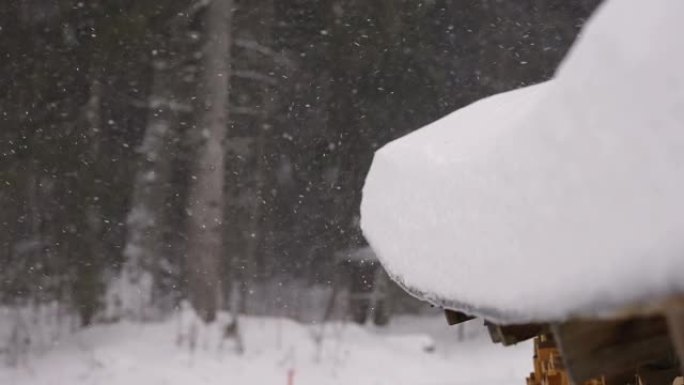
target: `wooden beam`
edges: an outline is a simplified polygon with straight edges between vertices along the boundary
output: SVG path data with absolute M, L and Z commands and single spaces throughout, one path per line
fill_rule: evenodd
M 444 311 L 447 322 L 450 326 L 459 324 L 474 319 L 474 317 L 473 317 L 461 312 L 445 309 Z
M 668 305 L 665 310 L 669 334 L 677 355 L 678 356 L 682 371 L 684 372 L 684 299 L 678 298 Z
M 647 365 L 640 368 L 637 373 L 640 385 L 672 385 L 674 379 L 681 374 L 677 363 L 673 365 L 666 365 L 665 367 L 661 367 L 654 365 Z
M 546 328 L 544 324 L 532 324 L 510 325 L 503 326 L 487 322 L 485 324 L 487 327 L 493 343 L 500 343 L 506 346 L 512 345 L 535 337 L 545 332 Z
M 663 317 L 654 317 L 633 319 L 625 321 L 574 321 L 551 325 L 554 337 L 559 346 L 566 367 L 574 383 L 581 383 L 590 379 L 605 376 L 608 380 L 612 377 L 619 377 L 625 373 L 636 373 L 638 368 L 646 364 L 659 361 L 671 355 L 673 349 L 667 333 L 667 323 Z

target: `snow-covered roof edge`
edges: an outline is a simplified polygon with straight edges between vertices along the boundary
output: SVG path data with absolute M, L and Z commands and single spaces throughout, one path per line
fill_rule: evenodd
M 470 291 L 469 301 L 457 302 L 466 286 L 457 278 L 451 279 L 450 274 L 458 269 L 444 270 L 444 262 L 431 257 L 428 247 L 416 248 L 401 239 L 423 223 L 411 223 L 421 208 L 412 207 L 408 217 L 403 218 L 376 211 L 373 225 L 378 236 L 390 234 L 392 230 L 380 229 L 383 220 L 399 220 L 404 232 L 394 237 L 400 245 L 384 242 L 378 251 L 379 258 L 394 279 L 410 293 L 435 305 L 480 316 L 499 323 L 511 323 L 559 321 L 576 317 L 611 317 L 625 311 L 625 306 L 637 311 L 649 308 L 652 300 L 684 292 L 684 285 L 673 280 L 672 267 L 682 266 L 681 239 L 672 236 L 681 233 L 681 220 L 672 218 L 680 215 L 681 199 L 671 197 L 680 191 L 681 183 L 669 183 L 680 179 L 682 159 L 675 150 L 679 141 L 683 119 L 681 107 L 683 78 L 676 68 L 683 60 L 682 47 L 671 32 L 682 31 L 670 15 L 681 14 L 683 4 L 675 1 L 665 1 L 650 5 L 636 1 L 614 0 L 602 18 L 592 17 L 591 33 L 583 33 L 576 44 L 587 44 L 582 50 L 575 46 L 559 72 L 572 70 L 572 76 L 556 78 L 553 82 L 562 82 L 562 87 L 553 91 L 557 107 L 566 102 L 581 102 L 572 104 L 556 116 L 542 113 L 536 123 L 546 123 L 546 127 L 554 127 L 559 121 L 566 124 L 557 131 L 538 130 L 545 136 L 539 136 L 528 130 L 523 140 L 510 140 L 505 144 L 520 144 L 526 139 L 538 140 L 537 149 L 541 148 L 545 140 L 551 144 L 549 151 L 521 155 L 512 150 L 506 153 L 513 162 L 524 160 L 523 166 L 545 161 L 547 155 L 558 164 L 564 162 L 572 166 L 584 156 L 589 156 L 601 170 L 594 172 L 587 163 L 562 169 L 577 172 L 570 175 L 580 181 L 588 182 L 586 189 L 577 189 L 587 199 L 583 202 L 573 201 L 576 208 L 595 209 L 580 222 L 593 218 L 607 227 L 603 228 L 588 226 L 597 234 L 612 236 L 607 247 L 600 246 L 580 248 L 576 246 L 604 240 L 588 236 L 587 230 L 570 226 L 557 226 L 553 231 L 579 235 L 562 238 L 568 255 L 547 247 L 541 256 L 566 255 L 576 256 L 580 250 L 590 263 L 574 272 L 582 273 L 581 269 L 593 270 L 594 258 L 608 257 L 591 279 L 602 284 L 588 285 L 592 289 L 582 290 L 590 281 L 580 275 L 564 276 L 566 285 L 559 285 L 552 280 L 562 281 L 563 277 L 546 276 L 545 288 L 534 293 L 546 291 L 546 302 L 533 307 L 529 290 L 518 297 L 506 295 L 506 288 L 516 288 L 517 281 L 504 281 L 503 288 L 495 300 L 481 298 L 482 288 Z M 422 149 L 410 150 L 416 140 L 425 146 L 427 138 L 440 139 L 438 130 L 433 127 L 431 133 L 414 135 L 398 140 L 380 161 L 384 180 L 375 182 L 375 187 L 388 181 L 390 193 L 399 186 L 411 189 L 410 185 L 397 183 L 398 177 L 410 175 L 414 184 L 425 180 L 421 174 L 452 161 L 456 152 L 443 152 L 444 146 L 427 146 Z M 622 258 L 647 260 L 664 255 L 666 260 L 648 265 L 648 282 L 640 281 L 644 272 L 638 263 L 621 272 Z M 494 158 L 497 163 L 487 164 L 489 153 L 470 153 L 460 161 L 482 161 L 476 165 L 484 167 L 505 165 L 505 157 Z M 541 191 L 548 186 L 548 170 L 533 167 L 529 182 L 542 182 Z M 467 249 L 448 254 L 462 262 L 466 262 L 481 243 Z M 389 256 L 402 254 L 402 247 L 413 250 L 408 264 L 404 261 L 386 263 Z M 558 210 L 567 218 L 573 219 L 578 215 L 567 215 L 571 210 L 562 211 L 564 204 L 552 199 L 546 202 L 551 212 Z M 576 297 L 572 304 L 565 306 L 555 298 L 565 290 L 570 290 Z M 438 290 L 424 290 L 432 286 L 432 271 L 441 273 L 439 282 L 447 282 Z M 406 155 L 422 157 L 422 163 L 407 172 Z M 644 29 L 634 29 L 631 25 L 634 15 L 644 15 Z M 456 116 L 441 125 L 469 126 L 473 123 L 470 119 L 465 123 Z M 462 245 L 444 231 L 441 244 L 453 243 L 453 251 Z M 634 193 L 620 204 L 612 205 L 610 200 L 623 195 L 623 187 L 627 193 Z M 451 206 L 434 206 L 428 215 L 439 216 Z M 482 137 L 467 150 L 486 151 L 492 147 L 482 146 Z M 383 196 L 376 194 L 375 200 L 386 213 L 392 208 L 381 203 Z M 538 249 L 527 242 L 518 256 Z M 622 172 L 621 178 L 611 178 L 611 165 L 620 165 L 612 171 Z M 462 223 L 463 215 L 452 215 L 452 224 Z M 418 280 L 412 270 L 419 266 L 424 274 Z M 416 201 L 414 190 L 401 198 Z M 550 233 L 545 229 L 536 232 L 541 240 Z M 539 286 L 535 276 L 528 286 L 536 290 Z M 492 173 L 493 177 L 510 177 L 516 174 Z M 427 244 L 433 234 L 423 232 L 423 238 Z M 429 218 L 428 225 L 447 223 Z M 474 306 L 473 303 L 492 303 L 498 306 Z M 567 138 L 576 140 L 569 149 L 565 142 Z M 474 237 L 480 240 L 491 232 L 486 231 Z M 458 111 L 463 113 L 475 107 L 476 103 Z M 634 208 L 635 204 L 648 207 L 641 212 Z M 467 169 L 463 174 L 474 174 L 477 168 Z M 564 188 L 567 178 L 554 186 Z M 548 265 L 546 259 L 544 264 L 550 273 L 555 267 Z M 480 268 L 476 280 L 486 276 Z M 656 226 L 652 230 L 642 232 L 649 224 Z M 454 174 L 442 173 L 442 177 L 455 178 Z M 602 70 L 598 74 L 591 71 L 592 66 Z M 595 183 L 605 176 L 608 183 Z M 581 152 L 586 143 L 594 146 Z M 464 181 L 478 181 L 466 175 Z M 459 275 L 469 279 L 467 270 Z M 555 150 L 568 150 L 556 156 Z M 516 187 L 510 178 L 504 182 Z M 596 185 L 608 188 L 598 192 Z M 598 93 L 599 97 L 591 99 L 592 93 Z M 371 235 L 369 242 L 374 246 L 375 241 Z M 606 11 L 605 3 L 598 12 Z M 670 116 L 669 121 L 663 121 L 663 116 Z M 656 208 L 648 208 L 655 203 L 660 205 Z M 681 108 L 667 110 L 667 106 Z M 463 194 L 467 199 L 474 196 Z

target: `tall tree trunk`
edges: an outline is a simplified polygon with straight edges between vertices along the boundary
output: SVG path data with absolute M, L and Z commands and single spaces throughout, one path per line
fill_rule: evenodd
M 102 228 L 101 209 L 96 188 L 85 190 L 80 185 L 81 191 L 81 197 L 86 202 L 78 202 L 82 207 L 78 208 L 74 207 L 72 213 L 76 223 L 75 227 L 76 231 L 75 238 L 72 238 L 71 250 L 78 258 L 75 265 L 75 281 L 73 282 L 72 293 L 76 305 L 79 310 L 82 326 L 87 326 L 91 324 L 100 306 L 101 287 L 100 282 L 100 263 L 103 252 L 101 245 Z M 86 168 L 92 177 L 97 177 L 97 160 L 100 149 L 102 113 L 102 100 L 103 88 L 100 80 L 101 74 L 97 71 L 92 71 L 90 80 L 89 99 L 83 110 L 83 116 L 87 140 L 85 162 Z
M 261 112 L 255 126 L 257 132 L 254 133 L 254 166 L 247 174 L 249 189 L 249 205 L 247 209 L 248 217 L 243 231 L 245 244 L 244 253 L 240 258 L 233 258 L 232 268 L 234 276 L 239 280 L 240 288 L 237 311 L 242 314 L 247 314 L 248 300 L 255 286 L 264 238 L 263 223 L 265 199 L 264 193 L 268 163 L 266 156 L 267 137 L 270 133 L 274 109 L 273 92 L 276 84 L 265 82 L 261 83 L 260 79 L 252 79 L 251 87 L 260 84 L 255 90 L 255 99 L 259 103 Z M 273 0 L 252 0 L 243 12 L 241 24 L 237 24 L 240 31 L 251 37 L 258 46 L 265 47 L 270 50 L 273 44 L 273 31 L 275 20 L 275 9 Z M 248 57 L 247 63 L 242 63 L 258 73 L 269 73 L 269 69 L 273 68 L 272 58 L 267 56 L 267 60 L 260 56 L 258 61 Z
M 251 203 L 249 209 L 249 213 L 244 260 L 242 261 L 240 282 L 240 289 L 239 312 L 246 315 L 247 309 L 247 301 L 254 284 L 257 273 L 257 255 L 259 251 L 259 243 L 264 239 L 261 227 L 262 209 L 264 202 L 263 195 L 265 159 L 264 149 L 265 143 L 264 132 L 264 128 L 260 126 L 260 132 L 256 139 L 256 163 L 254 173 L 254 185 L 251 191 Z
M 142 143 L 138 150 L 141 160 L 136 174 L 131 206 L 127 219 L 127 234 L 124 254 L 125 258 L 118 295 L 121 302 L 122 315 L 136 320 L 150 317 L 149 311 L 160 304 L 153 303 L 160 293 L 155 293 L 156 280 L 159 276 L 158 271 L 163 259 L 163 230 L 165 226 L 165 205 L 167 194 L 171 159 L 166 152 L 166 145 L 172 129 L 172 118 L 170 85 L 172 81 L 168 75 L 168 63 L 163 60 L 158 60 L 153 63 L 152 91 L 149 100 L 149 116 Z
M 196 130 L 196 151 L 189 189 L 187 209 L 188 214 L 187 229 L 188 240 L 186 254 L 189 277 L 190 300 L 198 315 L 206 322 L 214 321 L 221 299 L 221 261 L 223 257 L 224 183 L 224 143 L 227 129 L 228 111 L 228 93 L 232 6 L 232 0 L 212 0 L 206 12 L 205 31 L 207 42 L 204 50 L 201 89 L 203 97 L 199 98 L 202 103 Z

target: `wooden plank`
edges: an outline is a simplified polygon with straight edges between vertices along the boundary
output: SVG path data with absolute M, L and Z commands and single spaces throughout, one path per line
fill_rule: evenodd
M 645 366 L 640 368 L 637 373 L 641 385 L 672 385 L 674 379 L 681 374 L 680 373 L 677 363 L 663 368 L 651 365 Z
M 665 310 L 668 328 L 672 343 L 678 356 L 682 371 L 684 372 L 684 299 L 678 298 L 673 300 Z
M 672 354 L 673 348 L 667 332 L 667 324 L 664 317 L 657 316 L 623 321 L 574 321 L 552 325 L 552 331 L 561 351 L 564 362 L 574 383 L 581 383 L 585 381 L 603 376 L 609 379 L 614 376 L 620 376 L 625 373 L 636 373 L 638 368 L 646 364 L 666 358 Z
M 445 309 L 444 311 L 447 322 L 449 326 L 456 325 L 476 318 L 461 312 Z
M 491 338 L 493 343 L 500 343 L 507 346 L 531 339 L 545 332 L 546 328 L 545 324 L 532 324 L 510 325 L 502 326 L 487 322 L 486 323 Z

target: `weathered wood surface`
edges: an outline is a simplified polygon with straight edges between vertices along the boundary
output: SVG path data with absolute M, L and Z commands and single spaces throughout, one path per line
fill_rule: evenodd
M 547 330 L 543 324 L 533 324 L 511 325 L 502 326 L 486 322 L 486 325 L 489 331 L 490 336 L 493 342 L 502 344 L 507 346 L 531 339 L 543 333 Z
M 448 325 L 456 325 L 474 319 L 474 317 L 458 311 L 455 311 L 446 309 L 445 311 L 445 315 Z
M 673 347 L 668 334 L 668 326 L 664 317 L 658 317 L 639 318 L 621 321 L 574 321 L 552 325 L 553 334 L 561 350 L 564 362 L 574 383 L 580 383 L 593 378 L 604 376 L 609 384 L 628 373 L 636 374 L 639 368 L 649 364 L 657 363 L 672 356 Z
M 665 312 L 668 327 L 671 339 L 679 359 L 680 365 L 684 365 L 684 298 L 679 297 L 668 303 Z M 680 368 L 684 371 L 684 367 Z

